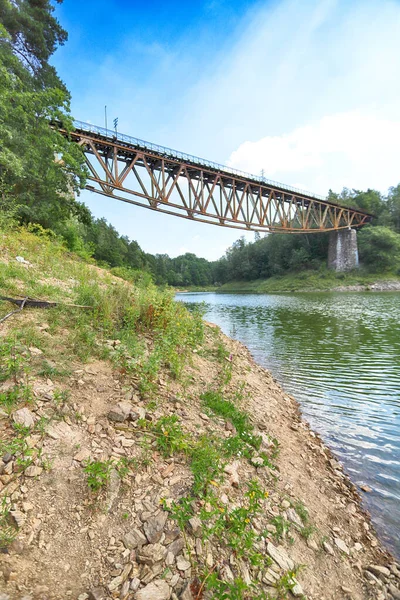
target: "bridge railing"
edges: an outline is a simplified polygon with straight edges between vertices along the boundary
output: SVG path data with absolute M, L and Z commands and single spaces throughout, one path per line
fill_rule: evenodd
M 308 192 L 307 191 L 258 176 L 217 163 L 188 154 L 166 147 L 149 142 L 121 133 L 116 133 L 112 130 L 101 127 L 85 122 L 74 120 L 74 124 L 75 128 L 90 133 L 98 134 L 111 140 L 117 140 L 125 143 L 174 158 L 187 162 L 193 163 L 205 167 L 209 167 L 213 169 L 248 179 L 252 179 L 262 184 L 269 185 L 276 188 L 293 192 L 302 196 L 306 196 L 326 201 L 326 197 Z M 336 204 L 332 201 L 331 204 Z

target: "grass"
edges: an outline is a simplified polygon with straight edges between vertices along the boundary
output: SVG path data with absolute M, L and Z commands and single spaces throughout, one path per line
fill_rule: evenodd
M 6 551 L 16 537 L 17 533 L 17 529 L 10 523 L 9 507 L 7 503 L 7 499 L 4 497 L 0 504 L 0 550 Z
M 302 271 L 294 273 L 290 273 L 280 276 L 274 276 L 267 279 L 261 279 L 253 281 L 234 281 L 224 284 L 216 290 L 219 293 L 265 293 L 284 292 L 307 291 L 333 291 L 336 287 L 361 285 L 368 287 L 380 281 L 400 281 L 400 276 L 391 273 L 383 274 L 374 274 L 361 269 L 347 273 L 339 273 L 323 268 L 317 271 Z

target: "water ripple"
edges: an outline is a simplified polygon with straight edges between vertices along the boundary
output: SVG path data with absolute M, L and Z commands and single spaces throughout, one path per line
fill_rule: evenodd
M 300 401 L 304 416 L 339 456 L 357 484 L 369 484 L 374 491 L 364 497 L 377 528 L 396 554 L 400 556 L 400 514 L 400 299 L 399 293 L 365 294 L 326 294 L 220 295 L 212 294 L 178 294 L 178 299 L 194 304 L 205 302 L 206 319 L 217 323 L 227 335 L 238 339 L 248 346 L 256 360 L 268 368 L 287 390 Z

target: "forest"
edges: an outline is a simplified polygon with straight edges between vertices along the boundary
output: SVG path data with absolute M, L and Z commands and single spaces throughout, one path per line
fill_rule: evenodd
M 77 199 L 80 190 L 84 187 L 87 174 L 83 155 L 79 147 L 49 126 L 49 122 L 62 120 L 65 128 L 72 130 L 73 119 L 70 113 L 70 94 L 49 61 L 56 48 L 67 41 L 67 33 L 54 17 L 54 8 L 48 0 L 33 2 L 0 0 L 0 125 L 0 200 L 1 218 L 27 226 L 33 231 L 62 239 L 68 249 L 86 259 L 92 259 L 113 269 L 115 273 L 133 281 L 140 279 L 178 287 L 218 285 L 233 280 L 249 281 L 302 270 L 317 270 L 323 267 L 327 259 L 328 238 L 327 234 L 293 235 L 271 234 L 262 237 L 256 233 L 254 242 L 248 243 L 242 238 L 238 239 L 220 260 L 212 262 L 189 253 L 172 259 L 166 254 L 151 255 L 143 251 L 137 242 L 119 234 L 117 230 L 104 219 L 96 219 L 85 205 Z M 340 193 L 329 192 L 328 199 L 367 210 L 375 215 L 373 224 L 362 229 L 358 235 L 361 264 L 369 271 L 398 273 L 400 262 L 400 183 L 385 194 L 375 190 L 362 191 L 345 189 Z

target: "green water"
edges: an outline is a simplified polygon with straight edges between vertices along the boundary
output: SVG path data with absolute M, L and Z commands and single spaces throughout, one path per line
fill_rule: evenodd
M 258 362 L 269 369 L 288 392 L 292 394 L 301 404 L 303 415 L 342 461 L 353 481 L 356 485 L 368 484 L 373 491 L 367 494 L 361 492 L 379 533 L 394 553 L 400 556 L 400 293 L 325 293 L 250 295 L 234 294 L 195 293 L 191 294 L 177 294 L 177 299 L 192 304 L 205 303 L 206 319 L 218 324 L 226 334 L 245 343 Z

